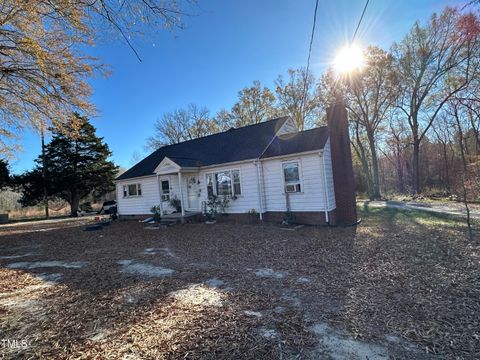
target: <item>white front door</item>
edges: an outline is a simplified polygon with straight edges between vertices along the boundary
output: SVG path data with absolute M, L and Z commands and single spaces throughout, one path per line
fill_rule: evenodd
M 193 210 L 198 211 L 199 209 L 199 192 L 198 177 L 196 176 L 188 176 L 186 177 L 187 189 L 187 194 L 188 210 Z

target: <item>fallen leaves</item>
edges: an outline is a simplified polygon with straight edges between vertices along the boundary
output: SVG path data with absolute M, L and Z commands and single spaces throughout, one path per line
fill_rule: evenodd
M 19 260 L 15 258 L 0 259 L 0 299 L 11 298 L 16 302 L 32 300 L 31 309 L 0 304 L 0 330 L 4 338 L 28 337 L 30 346 L 25 349 L 2 349 L 5 357 L 64 358 L 140 358 L 144 359 L 181 358 L 249 358 L 320 357 L 319 338 L 311 329 L 314 323 L 327 323 L 346 331 L 353 339 L 383 343 L 387 336 L 403 339 L 388 346 L 396 357 L 420 356 L 424 352 L 438 354 L 443 358 L 480 358 L 480 310 L 479 247 L 468 241 L 460 230 L 449 224 L 448 231 L 439 230 L 438 224 L 426 225 L 404 215 L 363 214 L 364 220 L 359 228 L 339 229 L 306 227 L 294 232 L 280 231 L 278 227 L 270 225 L 191 224 L 148 232 L 137 222 L 117 222 L 99 232 L 85 232 L 73 223 L 60 224 L 53 230 L 32 233 L 27 229 L 11 228 L 0 233 L 0 255 L 13 256 L 36 249 L 20 259 L 27 264 L 49 261 L 85 262 L 82 268 L 43 268 L 7 269 L 8 264 Z M 138 273 L 121 272 L 123 259 L 132 259 L 133 263 L 175 270 L 167 277 L 148 277 Z M 256 276 L 257 269 L 272 269 L 267 275 L 279 273 L 283 276 Z M 58 278 L 41 275 L 45 273 L 62 274 Z M 170 249 L 152 253 L 145 249 Z

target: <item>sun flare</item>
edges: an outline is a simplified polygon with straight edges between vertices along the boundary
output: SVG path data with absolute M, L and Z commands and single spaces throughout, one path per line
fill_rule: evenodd
M 364 64 L 364 56 L 362 51 L 359 46 L 355 45 L 350 45 L 352 46 L 347 46 L 342 49 L 337 55 L 334 62 L 334 66 L 337 71 L 341 73 L 348 73 L 362 68 Z

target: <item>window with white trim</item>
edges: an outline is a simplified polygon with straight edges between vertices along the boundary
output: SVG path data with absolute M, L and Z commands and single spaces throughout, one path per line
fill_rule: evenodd
M 293 162 L 282 163 L 284 182 L 284 187 L 285 185 L 284 192 L 289 193 L 301 192 L 300 166 L 298 161 Z
M 137 183 L 139 184 L 134 184 L 124 185 L 123 188 L 123 197 L 130 197 L 137 196 L 141 196 L 142 194 L 141 184 Z
M 162 180 L 161 183 L 161 187 L 162 191 L 161 200 L 165 202 L 170 200 L 170 191 L 169 180 Z
M 229 170 L 215 173 L 206 174 L 207 194 L 209 198 L 215 195 L 220 196 L 237 196 L 241 194 L 240 170 Z

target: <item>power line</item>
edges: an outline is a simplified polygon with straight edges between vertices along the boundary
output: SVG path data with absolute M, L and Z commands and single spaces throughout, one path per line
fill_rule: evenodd
M 311 54 L 313 43 L 316 26 L 317 11 L 318 9 L 319 0 L 316 0 L 315 8 L 314 12 L 313 23 L 310 41 L 308 54 L 306 72 L 308 76 L 308 74 L 310 64 Z
M 357 25 L 354 33 L 350 44 L 352 45 L 354 42 L 358 31 L 363 19 L 365 13 L 369 3 L 369 0 L 367 0 L 364 7 L 360 18 Z
M 309 47 L 307 62 L 305 74 L 304 78 L 304 82 L 303 95 L 301 107 L 301 116 L 303 116 L 303 122 L 305 122 L 305 117 L 303 114 L 304 111 L 307 94 L 308 89 L 307 88 L 307 84 L 309 75 L 309 71 L 311 55 L 314 37 L 315 33 L 316 25 L 317 12 L 318 8 L 319 0 L 316 0 L 315 8 L 314 11 L 313 22 L 310 40 Z

